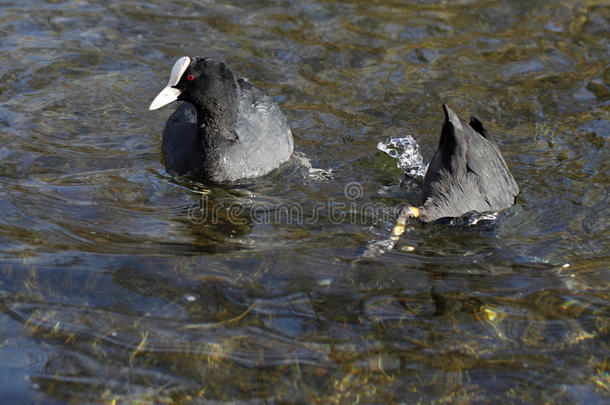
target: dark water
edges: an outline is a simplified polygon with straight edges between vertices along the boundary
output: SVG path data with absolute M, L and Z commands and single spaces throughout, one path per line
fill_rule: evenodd
M 46 1 L 0 1 L 0 397 L 3 403 L 407 403 L 607 403 L 610 396 L 609 356 L 609 250 L 610 8 L 608 1 L 328 1 Z M 289 117 L 300 157 L 265 178 L 230 186 L 209 186 L 170 176 L 160 157 L 160 132 L 173 107 L 149 113 L 148 105 L 167 80 L 172 63 L 182 55 L 222 55 L 232 67 L 272 94 Z M 489 127 L 522 190 L 516 205 L 493 222 L 471 226 L 410 223 L 402 240 L 388 253 L 362 259 L 368 244 L 386 237 L 393 226 L 394 207 L 405 201 L 415 203 L 416 189 L 402 177 L 395 160 L 376 150 L 377 142 L 412 134 L 428 162 L 438 142 L 444 101 L 462 115 L 475 114 Z M 325 172 L 308 172 L 303 159 Z

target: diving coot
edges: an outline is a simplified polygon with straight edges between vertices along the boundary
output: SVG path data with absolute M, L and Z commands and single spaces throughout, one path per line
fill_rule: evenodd
M 443 105 L 445 117 L 438 149 L 428 167 L 424 178 L 420 207 L 408 207 L 402 210 L 397 225 L 394 230 L 394 236 L 402 233 L 406 219 L 411 216 L 417 217 L 425 223 L 446 217 L 459 217 L 472 211 L 480 213 L 503 210 L 512 206 L 519 191 L 518 187 L 507 166 L 497 146 L 480 121 L 472 116 L 469 124 L 447 106 Z
M 271 97 L 244 78 L 238 78 L 227 65 L 209 58 L 180 57 L 173 66 L 167 86 L 155 98 L 148 109 L 155 110 L 175 100 L 185 100 L 169 118 L 163 132 L 162 149 L 166 166 L 181 175 L 189 174 L 199 179 L 220 182 L 263 176 L 289 159 L 293 151 L 292 133 L 285 116 Z

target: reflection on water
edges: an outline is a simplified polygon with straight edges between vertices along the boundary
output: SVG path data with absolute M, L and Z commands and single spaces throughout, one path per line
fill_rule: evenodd
M 27 0 L 0 4 L 0 309 L 0 394 L 7 403 L 135 403 L 264 402 L 343 403 L 605 403 L 610 393 L 608 362 L 608 156 L 610 68 L 608 64 L 610 8 L 602 1 L 525 2 L 519 1 L 422 2 L 406 1 L 209 2 L 73 1 L 38 2 Z M 174 60 L 183 55 L 221 55 L 234 69 L 269 91 L 290 118 L 299 157 L 265 178 L 218 187 L 170 176 L 160 162 L 160 135 L 170 109 L 151 115 L 146 109 Z M 473 226 L 409 223 L 402 239 L 389 252 L 365 258 L 368 243 L 388 237 L 398 205 L 417 202 L 419 184 L 406 178 L 394 159 L 376 148 L 379 142 L 413 137 L 425 164 L 436 148 L 442 120 L 442 102 L 479 117 L 489 127 L 522 191 L 515 206 L 494 219 Z

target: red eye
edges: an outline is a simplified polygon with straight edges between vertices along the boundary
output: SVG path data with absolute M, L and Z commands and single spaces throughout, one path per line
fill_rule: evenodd
M 194 75 L 192 74 L 190 74 L 186 76 L 187 80 L 191 81 L 194 80 Z

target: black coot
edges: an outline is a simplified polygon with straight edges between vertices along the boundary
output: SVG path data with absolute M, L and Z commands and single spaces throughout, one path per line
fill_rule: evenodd
M 238 78 L 227 65 L 209 58 L 198 58 L 182 57 L 175 62 L 167 85 L 152 102 L 149 109 L 154 110 L 176 100 L 186 101 L 169 118 L 163 132 L 162 149 L 166 166 L 181 175 L 188 174 L 202 180 L 222 182 L 261 176 L 276 168 L 289 159 L 293 151 L 292 133 L 285 116 L 271 97 L 244 78 Z
M 519 189 L 494 141 L 478 119 L 472 117 L 469 124 L 446 105 L 443 105 L 445 117 L 438 149 L 428 167 L 424 178 L 420 207 L 409 207 L 403 210 L 394 231 L 395 235 L 401 233 L 407 217 L 414 216 L 425 222 L 434 221 L 441 218 L 462 216 L 470 212 L 481 213 L 506 209 L 513 205 Z

